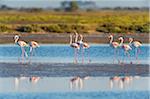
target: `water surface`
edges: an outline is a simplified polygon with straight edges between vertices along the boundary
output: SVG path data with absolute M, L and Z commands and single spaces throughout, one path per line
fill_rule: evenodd
M 118 59 L 127 63 L 130 63 L 131 61 L 134 63 L 141 63 L 145 64 L 148 63 L 149 53 L 149 46 L 148 44 L 144 44 L 140 49 L 140 52 L 138 56 L 138 59 L 135 58 L 136 49 L 133 48 L 130 52 L 129 50 L 130 56 L 130 58 L 125 55 L 124 50 L 121 48 L 118 49 L 118 55 L 114 55 L 114 49 L 108 45 L 106 44 L 91 44 L 91 46 L 89 49 L 85 49 L 84 52 L 84 62 L 87 63 L 115 63 L 119 62 L 116 60 Z M 40 47 L 35 50 L 34 55 L 32 58 L 32 62 L 41 63 L 70 63 L 74 62 L 74 49 L 69 46 L 70 45 L 62 44 L 41 44 Z M 18 58 L 19 60 L 21 57 L 21 50 L 19 46 L 12 44 L 4 44 L 6 45 L 1 44 L 0 47 L 0 62 L 18 62 Z M 77 54 L 78 62 L 81 63 L 82 63 L 82 49 L 78 50 L 78 56 Z M 29 55 L 29 48 L 26 48 L 26 49 Z M 28 59 L 29 61 L 29 56 Z

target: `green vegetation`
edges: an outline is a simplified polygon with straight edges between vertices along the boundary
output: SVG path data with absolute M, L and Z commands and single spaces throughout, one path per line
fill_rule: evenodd
M 39 11 L 33 12 L 29 12 L 21 11 L 23 12 L 15 11 L 1 11 L 0 14 L 0 32 L 3 33 L 8 33 L 8 34 L 16 32 L 38 33 L 52 33 L 50 32 L 57 33 L 70 33 L 74 31 L 72 30 L 76 30 L 81 33 L 96 33 L 100 32 L 109 33 L 128 33 L 126 32 L 135 33 L 149 33 L 149 28 L 150 22 L 148 18 L 149 18 L 148 11 L 128 11 L 126 10 L 122 11 L 104 10 L 100 10 L 102 11 L 97 11 L 83 12 L 85 11 L 79 12 L 57 12 L 43 11 L 37 12 Z

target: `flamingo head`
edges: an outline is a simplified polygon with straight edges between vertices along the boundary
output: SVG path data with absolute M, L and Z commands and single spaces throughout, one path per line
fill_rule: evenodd
M 74 29 L 74 34 L 77 35 L 78 35 L 77 31 L 75 30 Z
M 18 34 L 17 36 L 16 34 L 14 37 L 15 42 L 17 42 L 19 38 Z
M 119 41 L 123 41 L 123 37 L 119 37 L 118 39 Z
M 132 42 L 133 40 L 133 38 L 129 38 L 129 42 Z
M 113 35 L 109 35 L 108 37 L 109 39 L 113 38 Z

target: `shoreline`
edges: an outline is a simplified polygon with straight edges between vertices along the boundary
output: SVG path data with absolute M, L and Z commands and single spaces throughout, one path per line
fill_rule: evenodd
M 35 63 L 29 64 L 9 63 L 0 63 L 0 77 L 30 77 L 34 76 L 41 77 L 62 77 L 79 76 L 91 76 L 95 77 L 100 76 L 149 76 L 149 64 L 98 64 L 94 63 L 90 64 L 83 64 L 65 63 L 48 63 L 50 64 L 43 63 L 39 64 Z
M 50 43 L 55 44 L 53 43 L 60 44 L 65 44 L 69 43 L 69 35 L 71 34 L 67 33 L 52 33 L 50 34 L 23 34 L 19 35 L 22 37 L 19 39 L 26 41 L 26 42 L 30 42 L 32 40 L 36 41 L 40 43 L 46 44 Z M 93 43 L 97 44 L 98 43 L 105 44 L 109 43 L 108 35 L 109 35 L 112 33 L 100 33 L 98 34 L 83 34 L 84 38 L 84 41 L 89 43 Z M 134 39 L 142 42 L 143 43 L 149 43 L 149 33 L 145 33 L 139 34 L 140 33 L 132 34 L 119 34 L 115 33 L 117 34 L 113 34 L 111 35 L 114 35 L 114 40 L 117 41 L 120 36 L 123 36 L 125 38 L 125 42 L 128 43 L 128 38 L 130 37 L 134 38 Z M 14 43 L 14 39 L 13 38 L 15 34 L 8 34 L 10 35 L 3 34 L 5 35 L 1 34 L 0 35 L 0 44 L 3 44 Z

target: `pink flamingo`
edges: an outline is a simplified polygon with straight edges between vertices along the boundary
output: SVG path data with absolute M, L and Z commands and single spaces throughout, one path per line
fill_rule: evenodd
M 138 55 L 140 51 L 140 47 L 142 46 L 142 43 L 138 41 L 134 41 L 134 39 L 133 38 L 129 38 L 129 44 L 132 45 L 137 49 L 136 54 L 136 59 L 138 59 Z
M 113 47 L 115 49 L 114 54 L 114 58 L 115 60 L 115 55 L 117 58 L 117 48 L 122 45 L 123 42 L 120 42 L 120 45 L 118 42 L 114 42 L 113 39 L 113 35 L 110 35 L 108 38 L 110 39 L 110 43 L 109 41 L 111 47 Z M 112 61 L 114 62 L 114 60 Z M 118 59 L 118 61 L 119 61 L 119 60 Z
M 30 47 L 30 62 L 31 60 L 32 55 L 33 57 L 33 52 L 35 48 L 40 47 L 38 43 L 36 41 L 32 41 L 29 43 Z
M 79 34 L 81 35 L 79 35 L 80 39 L 78 42 L 78 43 L 82 48 L 82 63 L 84 63 L 84 49 L 86 49 L 90 48 L 90 45 L 88 43 L 84 42 L 83 41 L 83 35 Z
M 77 38 L 76 40 L 77 36 L 76 36 L 75 40 L 76 38 L 75 42 L 73 42 L 72 37 L 73 39 L 73 35 L 70 35 L 70 45 L 73 49 L 74 47 L 74 53 L 75 63 L 77 63 L 77 50 L 81 48 L 80 47 L 77 43 L 74 43 L 77 42 Z
M 125 53 L 128 57 L 129 59 L 130 57 L 130 55 L 128 51 L 131 50 L 132 50 L 132 49 L 129 44 L 122 44 L 123 45 L 121 45 L 125 52 Z M 123 37 L 119 37 L 119 40 L 123 43 L 124 41 Z
M 28 56 L 24 48 L 25 47 L 29 46 L 28 45 L 25 41 L 21 41 L 19 40 L 19 36 L 17 35 L 14 36 L 15 43 L 21 47 L 22 55 L 22 64 L 24 61 L 24 56 L 28 57 Z

